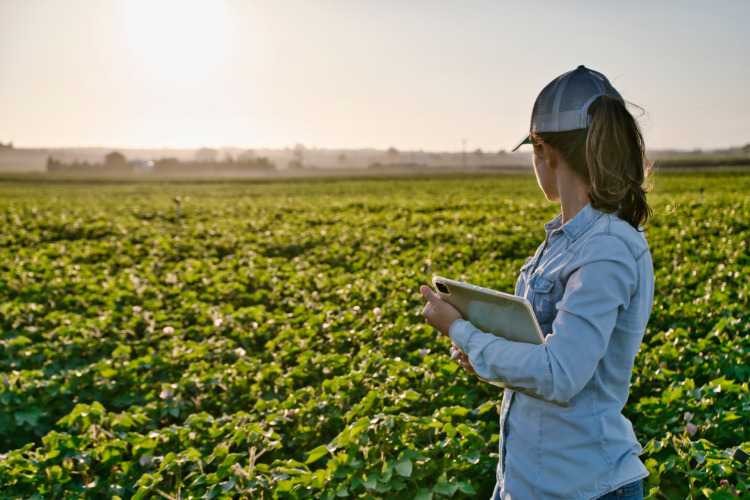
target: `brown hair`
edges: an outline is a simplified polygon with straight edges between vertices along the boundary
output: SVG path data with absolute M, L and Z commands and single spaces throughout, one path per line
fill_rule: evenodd
M 556 149 L 565 161 L 588 186 L 588 196 L 592 207 L 607 213 L 614 213 L 637 229 L 651 219 L 653 212 L 646 199 L 646 194 L 650 189 L 647 180 L 651 165 L 646 161 L 643 137 L 636 121 L 622 100 L 602 95 L 591 106 L 588 111 L 592 116 L 589 128 L 563 132 L 531 133 L 531 141 L 537 147 L 543 142 Z

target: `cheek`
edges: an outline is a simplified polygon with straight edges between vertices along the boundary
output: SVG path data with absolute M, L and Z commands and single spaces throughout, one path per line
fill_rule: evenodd
M 535 153 L 532 160 L 534 170 L 539 186 L 542 187 L 543 183 L 541 172 L 541 170 L 543 167 L 543 161 Z
M 550 184 L 551 180 L 549 176 L 549 172 L 546 165 L 546 162 L 541 158 L 534 154 L 533 161 L 534 169 L 539 187 L 545 196 L 550 201 L 556 201 L 556 198 L 553 193 L 554 189 Z

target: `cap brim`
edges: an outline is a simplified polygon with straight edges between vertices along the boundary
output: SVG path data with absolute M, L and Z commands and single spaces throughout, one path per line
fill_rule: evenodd
M 531 140 L 530 139 L 530 135 L 528 135 L 512 149 L 511 152 L 514 152 L 523 145 L 528 144 L 532 144 Z

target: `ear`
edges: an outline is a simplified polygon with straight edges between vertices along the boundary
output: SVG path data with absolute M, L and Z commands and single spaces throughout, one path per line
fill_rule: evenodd
M 544 142 L 542 142 L 543 153 L 548 167 L 553 169 L 557 167 L 559 159 L 559 153 L 557 149 Z

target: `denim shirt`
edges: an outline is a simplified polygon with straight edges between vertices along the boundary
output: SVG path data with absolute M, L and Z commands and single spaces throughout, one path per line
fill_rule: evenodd
M 515 293 L 531 303 L 545 338 L 545 344 L 535 345 L 509 341 L 481 331 L 465 320 L 459 319 L 450 328 L 450 338 L 468 357 L 479 376 L 536 394 L 549 401 L 570 404 L 563 407 L 508 389 L 504 391 L 500 420 L 500 449 L 495 497 L 507 500 L 539 498 L 591 499 L 649 475 L 638 456 L 642 451 L 630 423 L 621 413 L 627 400 L 634 359 L 640 347 L 653 303 L 654 277 L 650 252 L 643 234 L 613 214 L 604 214 L 588 205 L 563 226 L 561 216 L 546 224 L 546 240 L 521 269 Z

